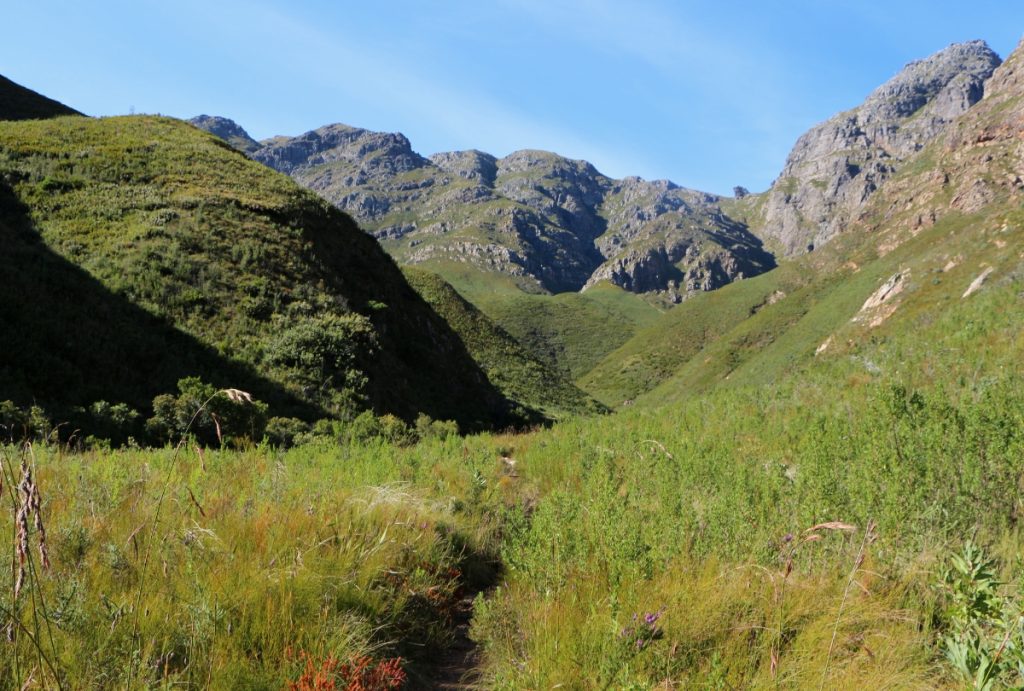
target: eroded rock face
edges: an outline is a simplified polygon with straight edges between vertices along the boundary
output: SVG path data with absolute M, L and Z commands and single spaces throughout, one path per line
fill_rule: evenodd
M 189 120 L 192 125 L 224 140 L 237 149 L 247 153 L 251 153 L 261 147 L 243 128 L 233 121 L 227 118 L 217 116 L 201 115 Z
M 902 163 L 945 130 L 948 124 L 983 98 L 986 83 L 1000 63 L 1000 58 L 981 40 L 951 46 L 926 59 L 910 63 L 901 72 L 873 92 L 860 107 L 837 115 L 807 132 L 796 142 L 783 170 L 767 194 L 762 225 L 756 229 L 759 235 L 774 243 L 784 254 L 791 255 L 810 250 L 844 231 L 857 216 L 867 199 L 900 168 Z
M 294 138 L 278 137 L 262 142 L 250 157 L 289 175 L 352 215 L 402 263 L 468 263 L 479 269 L 524 280 L 525 287 L 553 292 L 576 291 L 605 280 L 635 292 L 661 292 L 675 302 L 690 293 L 715 288 L 737 278 L 756 275 L 775 264 L 747 228 L 722 214 L 718 197 L 681 188 L 667 181 L 648 182 L 635 177 L 617 181 L 604 176 L 589 163 L 535 150 L 517 151 L 501 159 L 476 150 L 440 153 L 426 159 L 413 151 L 408 140 L 400 134 L 372 132 L 343 125 L 330 125 Z M 237 136 L 245 132 L 233 124 L 209 129 L 216 134 Z

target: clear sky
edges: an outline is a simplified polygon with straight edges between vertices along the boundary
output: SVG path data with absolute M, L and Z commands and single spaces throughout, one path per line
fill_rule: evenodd
M 92 115 L 154 112 L 185 118 L 202 113 L 231 117 L 258 139 L 278 134 L 297 134 L 333 122 L 406 134 L 421 154 L 474 147 L 501 156 L 522 148 L 539 148 L 590 161 L 607 175 L 664 178 L 709 192 L 728 193 L 734 184 L 761 191 L 776 177 L 794 140 L 810 126 L 856 104 L 909 61 L 929 55 L 951 43 L 980 38 L 1005 58 L 1024 34 L 1023 0 L 732 0 L 455 0 L 313 1 L 163 0 L 98 1 L 10 0 L 4 10 L 5 36 L 0 45 L 0 74 Z

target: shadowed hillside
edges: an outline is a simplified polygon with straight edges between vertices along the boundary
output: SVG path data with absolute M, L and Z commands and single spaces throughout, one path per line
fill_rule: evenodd
M 0 120 L 15 120 L 42 119 L 66 115 L 79 115 L 78 111 L 0 76 Z
M 53 252 L 81 268 L 112 293 L 186 333 L 225 359 L 254 368 L 298 398 L 340 416 L 367 406 L 412 420 L 421 411 L 437 419 L 454 419 L 467 429 L 514 423 L 509 403 L 493 388 L 452 329 L 419 297 L 374 240 L 360 231 L 349 218 L 280 175 L 244 158 L 217 140 L 179 121 L 150 117 L 96 119 L 70 118 L 0 125 L 0 175 L 30 215 L 41 240 Z M 140 400 L 149 390 L 126 392 L 125 399 Z M 116 331 L 109 336 L 116 341 L 128 336 Z M 59 396 L 59 386 L 46 389 Z M 140 367 L 130 359 L 123 366 Z

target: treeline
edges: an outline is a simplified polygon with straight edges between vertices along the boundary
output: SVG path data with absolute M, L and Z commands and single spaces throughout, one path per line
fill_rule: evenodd
M 52 415 L 40 405 L 20 406 L 9 400 L 0 401 L 0 441 L 13 443 L 34 440 L 63 444 L 75 449 L 165 446 L 187 438 L 203 446 L 240 448 L 262 443 L 281 448 L 322 440 L 341 442 L 365 442 L 380 438 L 399 446 L 413 445 L 421 439 L 446 437 L 460 434 L 457 422 L 435 420 L 421 413 L 412 424 L 390 414 L 378 415 L 368 409 L 342 418 L 324 418 L 311 423 L 294 417 L 271 416 L 267 404 L 238 389 L 221 389 L 196 377 L 179 379 L 176 393 L 162 393 L 152 400 L 152 416 L 148 417 L 126 403 L 101 400 Z

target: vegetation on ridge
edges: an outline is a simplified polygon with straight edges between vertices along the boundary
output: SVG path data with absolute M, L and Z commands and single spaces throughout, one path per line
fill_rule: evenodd
M 8 258 L 22 294 L 6 303 L 5 349 L 17 358 L 0 384 L 0 399 L 59 406 L 88 405 L 100 398 L 144 409 L 155 395 L 171 391 L 179 378 L 197 373 L 222 386 L 249 386 L 280 415 L 350 417 L 367 406 L 412 420 L 422 411 L 437 419 L 455 419 L 466 429 L 516 422 L 509 405 L 481 371 L 451 328 L 410 288 L 393 262 L 346 216 L 284 177 L 242 157 L 216 139 L 175 120 L 149 117 L 95 119 L 75 118 L 0 124 L 0 179 L 3 185 L 2 227 L 21 256 Z M 67 296 L 80 293 L 94 308 L 76 319 Z M 17 339 L 39 329 L 38 348 L 29 353 Z M 96 325 L 80 332 L 67 327 L 81 318 Z M 42 276 L 34 269 L 42 263 L 55 269 Z M 60 332 L 67 335 L 70 347 L 62 348 Z M 56 370 L 45 360 L 57 356 Z

